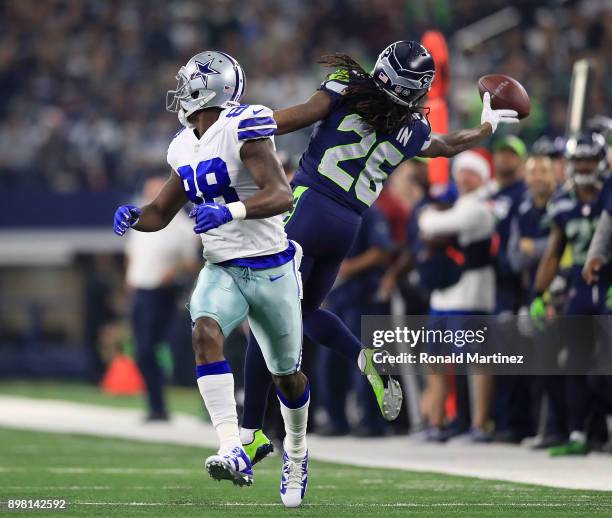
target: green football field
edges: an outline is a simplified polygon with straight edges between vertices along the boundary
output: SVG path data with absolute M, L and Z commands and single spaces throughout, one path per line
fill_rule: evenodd
M 290 510 L 282 508 L 278 493 L 280 463 L 277 456 L 256 466 L 254 486 L 247 488 L 236 488 L 228 482 L 214 482 L 202 469 L 203 458 L 212 452 L 199 448 L 92 437 L 0 429 L 0 501 L 5 502 L 10 498 L 30 499 L 61 498 L 69 502 L 67 511 L 17 513 L 16 516 L 152 516 L 156 517 L 227 516 L 276 516 L 289 514 L 303 516 L 474 516 L 552 516 L 556 518 L 570 516 L 612 516 L 612 493 L 606 492 L 567 490 L 434 474 L 357 467 L 312 461 L 309 476 L 310 484 L 307 499 L 301 508 Z

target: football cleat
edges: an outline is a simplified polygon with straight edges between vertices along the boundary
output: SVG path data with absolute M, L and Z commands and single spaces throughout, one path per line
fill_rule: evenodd
M 374 351 L 373 349 L 363 349 L 360 354 L 359 360 L 358 364 L 362 372 L 366 377 L 374 392 L 379 409 L 384 419 L 388 421 L 392 421 L 396 419 L 401 410 L 403 398 L 402 388 L 399 382 L 390 376 L 387 376 L 387 387 L 385 387 L 384 381 L 374 366 L 372 358 Z
M 205 467 L 211 477 L 216 480 L 231 480 L 235 486 L 248 486 L 252 485 L 253 479 L 253 473 L 251 461 L 243 449 L 239 447 L 235 447 L 230 450 L 213 455 L 207 458 L 205 462 Z
M 578 441 L 574 441 L 570 440 L 570 441 L 562 445 L 549 448 L 549 455 L 553 457 L 562 456 L 570 456 L 574 455 L 581 456 L 589 454 L 589 447 L 586 442 Z
M 254 431 L 254 437 L 252 441 L 243 445 L 244 450 L 249 458 L 252 465 L 256 464 L 262 460 L 275 450 L 272 443 L 263 432 L 260 428 Z
M 283 455 L 283 463 L 281 475 L 281 482 L 280 489 L 281 499 L 284 505 L 289 508 L 298 507 L 304 498 L 307 487 L 308 461 L 308 452 L 307 450 L 303 460 L 296 462 L 290 459 L 284 450 Z

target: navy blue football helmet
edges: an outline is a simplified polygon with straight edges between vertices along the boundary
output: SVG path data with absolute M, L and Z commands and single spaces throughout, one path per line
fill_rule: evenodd
M 535 141 L 532 147 L 532 154 L 538 156 L 546 156 L 553 159 L 563 157 L 565 154 L 566 141 L 564 137 L 557 137 L 553 139 L 547 136 L 542 136 Z
M 582 132 L 577 135 L 568 139 L 565 152 L 565 156 L 568 161 L 568 171 L 569 175 L 577 185 L 584 185 L 593 184 L 598 182 L 605 178 L 608 172 L 607 149 L 607 144 L 605 138 L 600 133 L 594 132 Z M 587 159 L 598 160 L 597 165 L 592 172 L 587 174 L 583 173 L 579 174 L 575 171 L 574 164 L 575 160 Z
M 435 74 L 435 66 L 434 61 L 428 50 L 416 41 L 398 41 L 388 46 L 379 56 L 371 74 L 380 88 L 395 102 L 403 106 L 414 107 L 427 93 L 431 87 Z

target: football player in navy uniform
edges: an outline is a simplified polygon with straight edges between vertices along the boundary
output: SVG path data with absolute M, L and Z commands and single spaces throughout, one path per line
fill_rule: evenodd
M 561 256 L 567 244 L 571 245 L 572 257 L 569 298 L 565 311 L 567 315 L 598 315 L 606 312 L 607 295 L 612 277 L 612 268 L 608 265 L 600 270 L 597 282 L 590 287 L 584 280 L 581 273 L 596 226 L 610 192 L 611 183 L 607 176 L 607 147 L 604 137 L 597 133 L 583 133 L 567 141 L 566 156 L 568 163 L 568 171 L 573 187 L 561 193 L 552 201 L 549 212 L 551 220 L 551 231 L 547 247 L 538 269 L 534 287 L 536 295 L 531 305 L 530 311 L 533 319 L 539 323 L 545 316 L 544 292 L 548 289 L 558 269 Z M 566 395 L 570 436 L 569 443 L 550 449 L 552 455 L 586 454 L 589 450 L 586 439 L 586 424 L 592 409 L 592 395 L 587 376 L 566 376 Z M 575 326 L 568 326 L 567 332 L 575 332 L 568 339 L 568 363 L 573 366 L 584 364 L 594 345 L 595 336 L 591 336 L 583 325 L 577 330 Z
M 315 124 L 308 146 L 302 157 L 293 182 L 294 208 L 287 218 L 285 228 L 289 236 L 301 244 L 304 250 L 301 273 L 304 284 L 303 309 L 304 334 L 312 341 L 333 348 L 352 362 L 356 362 L 361 349 L 361 343 L 338 317 L 319 307 L 333 285 L 341 264 L 352 244 L 361 222 L 361 215 L 377 198 L 388 175 L 402 162 L 416 156 L 452 156 L 473 146 L 492 134 L 500 123 L 518 123 L 516 110 L 492 110 L 489 93 L 484 93 L 481 123 L 478 127 L 443 135 L 432 134 L 426 117 L 419 105 L 430 88 L 435 74 L 434 62 L 428 50 L 415 41 L 400 41 L 390 45 L 380 54 L 370 74 L 349 56 L 338 54 L 326 57 L 324 65 L 336 68 L 313 96 L 303 104 L 274 112 L 278 135 Z M 241 437 L 247 453 L 255 463 L 270 451 L 270 443 L 261 430 L 269 378 L 261 353 L 251 335 L 245 363 L 245 401 Z M 374 391 L 381 412 L 386 419 L 394 419 L 400 411 L 402 397 L 400 385 L 389 378 L 386 386 L 369 361 L 365 372 Z
M 528 152 L 524 143 L 518 136 L 508 135 L 494 142 L 494 160 L 497 189 L 491 199 L 497 219 L 496 232 L 499 239 L 498 253 L 495 261 L 496 279 L 496 314 L 516 314 L 520 305 L 521 286 L 519 277 L 512 270 L 507 252 L 510 234 L 510 224 L 516 214 L 526 192 L 526 186 L 523 180 L 523 171 Z M 493 411 L 496 423 L 495 441 L 517 443 L 523 438 L 531 435 L 532 425 L 528 408 L 529 389 L 518 376 L 496 376 Z M 513 328 L 497 329 L 500 334 L 514 332 Z M 504 326 L 503 321 L 498 321 L 499 326 Z
M 518 207 L 517 213 L 511 222 L 507 253 L 509 263 L 513 271 L 521 277 L 521 284 L 525 294 L 530 294 L 539 261 L 545 250 L 550 230 L 550 222 L 547 212 L 547 206 L 556 188 L 556 180 L 551 158 L 545 156 L 530 157 L 526 164 L 526 183 L 528 187 L 528 194 Z
M 548 205 L 556 190 L 558 175 L 550 154 L 557 149 L 552 147 L 552 141 L 549 141 L 551 147 L 546 148 L 542 143 L 547 141 L 539 139 L 533 149 L 534 156 L 528 159 L 525 168 L 525 180 L 528 187 L 527 195 L 518 208 L 517 213 L 511 223 L 510 234 L 507 253 L 511 267 L 520 277 L 522 289 L 521 298 L 521 311 L 531 298 L 538 265 L 546 248 L 550 231 L 550 219 L 547 209 Z M 557 376 L 542 376 L 531 378 L 521 377 L 521 383 L 526 384 L 532 381 L 539 391 L 547 394 L 548 413 L 544 433 L 536 437 L 532 445 L 535 450 L 565 443 L 567 439 L 566 409 L 563 377 Z

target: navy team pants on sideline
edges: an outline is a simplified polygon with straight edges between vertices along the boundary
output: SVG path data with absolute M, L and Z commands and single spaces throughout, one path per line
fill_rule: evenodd
M 340 265 L 348 253 L 358 231 L 361 221 L 360 215 L 312 189 L 298 186 L 294 188 L 294 208 L 286 221 L 285 229 L 289 238 L 296 241 L 302 246 L 304 255 L 300 269 L 303 286 L 303 294 L 302 306 L 304 333 L 313 342 L 333 349 L 355 363 L 361 346 L 359 341 L 339 318 L 331 312 L 319 308 L 334 284 Z M 267 396 L 271 381 L 259 347 L 251 335 L 245 359 L 245 399 L 242 426 L 246 428 L 261 428 Z
M 175 286 L 152 289 L 136 289 L 133 295 L 132 318 L 132 326 L 136 342 L 137 362 L 146 384 L 148 405 L 151 413 L 166 413 L 166 407 L 163 392 L 164 376 L 156 356 L 157 346 L 166 338 L 176 313 L 177 294 L 178 290 Z

